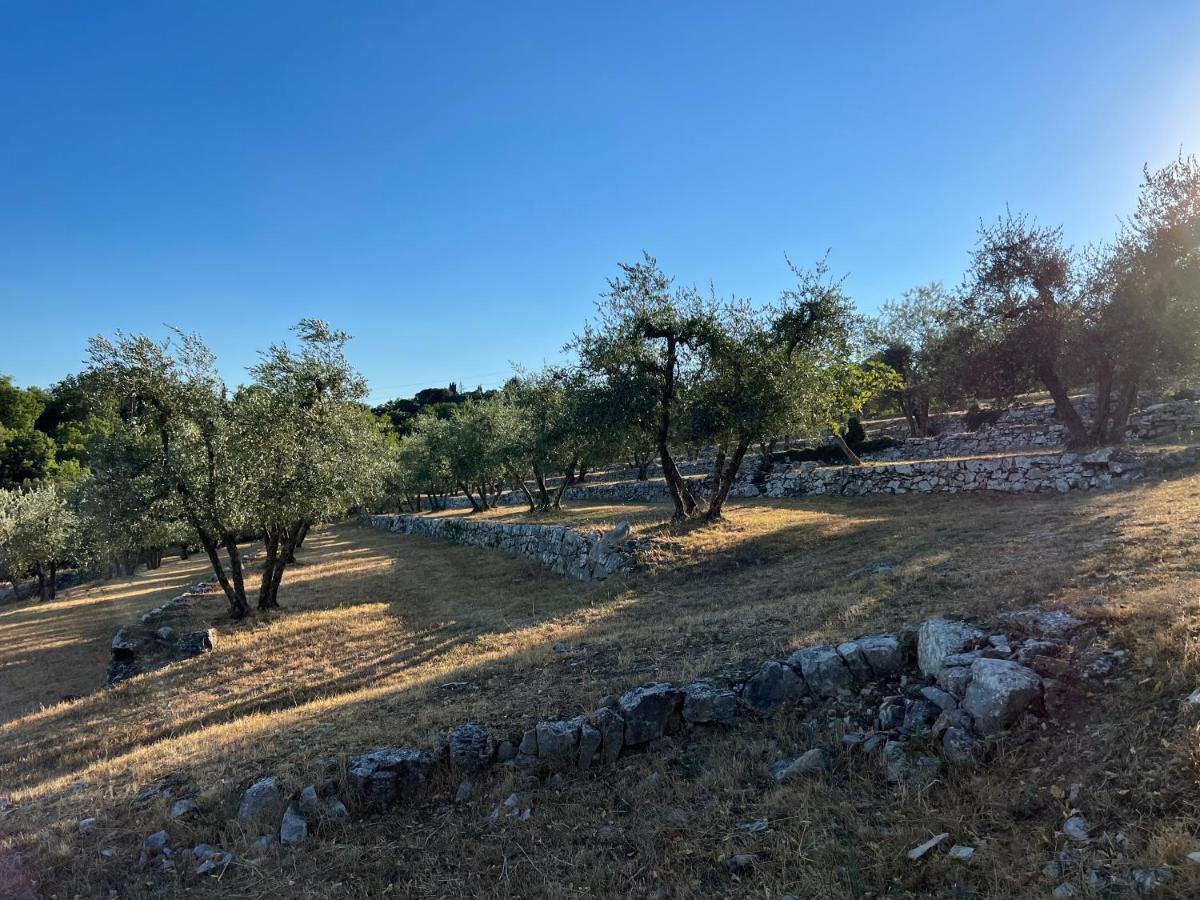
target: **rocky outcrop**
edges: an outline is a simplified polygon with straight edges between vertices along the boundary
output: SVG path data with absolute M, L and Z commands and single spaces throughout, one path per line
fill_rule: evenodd
M 558 574 L 584 581 L 602 580 L 618 572 L 630 571 L 636 567 L 639 544 L 629 538 L 629 524 L 623 521 L 607 534 L 596 531 L 582 532 L 567 527 L 419 515 L 366 515 L 362 521 L 366 524 L 396 533 L 425 535 L 450 540 L 464 545 L 487 547 L 533 559 Z

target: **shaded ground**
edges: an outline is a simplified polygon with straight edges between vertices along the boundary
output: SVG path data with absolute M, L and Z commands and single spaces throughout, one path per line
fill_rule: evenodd
M 108 664 L 111 638 L 119 628 L 211 573 L 206 559 L 200 555 L 186 562 L 175 560 L 154 571 L 143 571 L 132 577 L 88 584 L 60 591 L 56 600 L 41 603 L 31 599 L 0 604 L 0 633 L 3 637 L 0 657 L 0 723 L 43 706 L 59 702 L 66 695 L 81 695 L 93 691 L 98 683 L 94 674 Z
M 1088 820 L 1128 837 L 1127 866 L 1181 863 L 1196 842 L 1196 723 L 1179 704 L 1200 677 L 1200 563 L 1193 551 L 1200 476 L 1122 490 L 1043 497 L 977 495 L 829 498 L 739 504 L 720 528 L 673 529 L 665 506 L 564 510 L 557 519 L 605 525 L 624 517 L 658 533 L 662 550 L 653 570 L 592 585 L 559 579 L 526 560 L 424 538 L 344 525 L 313 534 L 283 588 L 284 612 L 236 626 L 222 622 L 216 652 L 0 725 L 0 786 L 14 809 L 0 815 L 0 849 L 19 849 L 58 896 L 166 896 L 177 893 L 234 897 L 521 896 L 1040 896 L 1056 886 L 1039 872 L 1057 845 L 1070 784 L 1081 783 Z M 492 806 L 512 788 L 499 774 L 463 809 L 445 802 L 454 785 L 433 792 L 420 807 L 367 818 L 296 853 L 254 857 L 229 805 L 242 786 L 276 772 L 293 788 L 338 770 L 344 756 L 385 744 L 429 745 L 452 725 L 474 718 L 502 736 L 536 719 L 583 713 L 602 695 L 642 681 L 725 673 L 803 644 L 914 622 L 932 613 L 981 614 L 1054 598 L 1107 625 L 1134 654 L 1137 665 L 1054 731 L 1026 734 L 983 774 L 953 778 L 925 794 L 887 788 L 876 763 L 842 760 L 831 781 L 774 785 L 765 764 L 810 744 L 796 719 L 742 723 L 730 734 L 700 736 L 664 756 L 644 756 L 537 791 L 531 821 L 486 821 Z M 220 882 L 157 881 L 133 871 L 141 837 L 166 824 L 174 842 L 222 843 L 243 861 Z M 903 851 L 942 829 L 981 849 L 973 865 L 904 861 Z M 200 800 L 204 815 L 187 824 L 167 820 L 168 797 L 134 800 L 151 783 Z M 742 849 L 759 855 L 753 868 L 732 876 L 720 861 Z M 1182 867 L 1170 891 L 1193 896 L 1200 884 Z M 0 662 L 24 654 L 0 623 Z M 765 814 L 772 826 L 752 838 L 737 825 Z M 110 638 L 110 623 L 89 611 L 78 630 L 96 627 Z M 112 601 L 145 610 L 163 598 L 144 595 Z M 100 819 L 96 831 L 80 836 L 75 823 L 90 815 Z M 893 571 L 850 577 L 877 561 L 893 563 Z M 220 622 L 224 611 L 215 603 L 193 614 Z M 103 680 L 103 655 L 85 677 L 93 686 Z M 171 561 L 163 576 L 194 579 Z M 36 700 L 13 696 L 14 708 L 30 708 Z

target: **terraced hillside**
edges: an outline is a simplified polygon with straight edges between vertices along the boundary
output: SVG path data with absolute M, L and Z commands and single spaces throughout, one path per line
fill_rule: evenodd
M 1200 757 L 1195 707 L 1185 701 L 1200 682 L 1200 564 L 1194 552 L 1200 476 L 1191 475 L 1107 491 L 1031 497 L 988 494 L 744 501 L 716 528 L 669 526 L 664 506 L 589 506 L 535 519 L 600 526 L 631 519 L 635 535 L 654 536 L 654 553 L 642 570 L 588 585 L 560 578 L 528 560 L 425 538 L 341 524 L 313 534 L 284 586 L 281 612 L 234 626 L 217 596 L 190 606 L 180 627 L 214 627 L 214 652 L 99 690 L 114 623 L 198 577 L 195 563 L 168 562 L 157 575 L 68 590 L 55 603 L 0 608 L 0 658 L 5 720 L 0 726 L 0 896 L 107 897 L 651 896 L 990 897 L 1045 896 L 1063 883 L 1083 894 L 1094 871 L 1128 894 L 1137 884 L 1162 896 L 1196 896 L 1200 880 L 1187 855 L 1200 849 L 1200 825 L 1193 800 Z M 458 780 L 435 779 L 415 800 L 379 812 L 358 806 L 346 791 L 345 760 L 379 746 L 433 746 L 458 723 L 478 721 L 497 737 L 517 737 L 531 720 L 572 717 L 639 683 L 711 676 L 734 681 L 764 658 L 943 615 L 980 618 L 1033 604 L 1053 604 L 1099 626 L 1132 660 L 1126 668 L 1080 692 L 1076 707 L 1017 728 L 978 771 L 948 771 L 929 785 L 890 786 L 877 756 L 839 752 L 828 777 L 775 781 L 770 764 L 829 741 L 798 710 L 687 733 L 602 769 L 531 776 L 519 769 L 498 766 L 455 803 Z M 261 835 L 237 816 L 247 785 L 276 774 L 287 793 L 320 783 L 348 797 L 351 819 L 318 828 L 301 847 L 255 847 Z M 145 838 L 162 828 L 177 854 L 173 873 L 138 864 Z M 183 850 L 201 843 L 232 854 L 232 863 L 201 877 Z M 58 662 L 30 654 L 30 635 L 42 622 L 64 636 Z M 905 853 L 942 832 L 975 852 L 967 861 L 935 848 L 914 862 Z M 1088 848 L 1055 870 L 1058 852 L 1082 846 L 1062 831 L 1076 813 L 1088 822 Z M 527 815 L 507 816 L 502 803 L 515 793 Z M 171 816 L 179 800 L 193 800 L 187 815 Z M 511 507 L 488 515 L 525 520 Z

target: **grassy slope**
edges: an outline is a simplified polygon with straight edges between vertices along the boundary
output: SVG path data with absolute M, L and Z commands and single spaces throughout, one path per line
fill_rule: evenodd
M 345 526 L 314 534 L 284 588 L 285 613 L 238 627 L 225 624 L 219 597 L 192 611 L 222 628 L 217 653 L 0 724 L 0 786 L 17 808 L 1 820 L 3 847 L 20 849 L 60 895 L 152 895 L 183 891 L 228 896 L 524 896 L 865 895 L 1028 896 L 1054 887 L 1038 873 L 1062 838 L 1054 833 L 1067 811 L 1056 789 L 1083 784 L 1082 807 L 1097 829 L 1126 832 L 1131 863 L 1178 863 L 1195 845 L 1196 730 L 1178 704 L 1200 675 L 1196 641 L 1200 563 L 1191 552 L 1200 502 L 1200 476 L 1118 491 L 1039 498 L 977 495 L 812 500 L 738 505 L 724 527 L 678 532 L 660 525 L 663 507 L 641 507 L 632 517 L 666 544 L 655 571 L 599 585 L 583 585 L 550 576 L 530 562 L 483 550 Z M 875 764 L 843 758 L 830 782 L 775 785 L 765 776 L 767 762 L 809 745 L 798 719 L 742 724 L 729 735 L 698 735 L 668 757 L 647 757 L 535 791 L 531 821 L 487 824 L 486 813 L 512 788 L 502 773 L 481 785 L 473 805 L 453 810 L 436 791 L 423 806 L 365 820 L 298 853 L 253 858 L 228 803 L 247 782 L 274 771 L 295 786 L 338 771 L 343 756 L 388 743 L 429 744 L 454 723 L 476 718 L 501 735 L 534 719 L 583 712 L 601 695 L 641 681 L 726 672 L 799 645 L 912 622 L 932 613 L 986 613 L 1050 598 L 1104 619 L 1136 653 L 1137 669 L 1087 700 L 1077 720 L 1013 746 L 981 776 L 953 778 L 926 794 L 887 788 Z M 245 861 L 220 884 L 166 883 L 129 875 L 141 837 L 166 823 L 167 799 L 134 804 L 134 792 L 151 783 L 167 783 L 176 797 L 196 792 L 206 813 L 193 824 L 169 823 L 174 844 L 222 842 Z M 973 865 L 906 863 L 902 851 L 941 829 L 981 849 Z M 0 664 L 29 656 L 7 623 L 57 615 L 68 633 L 78 588 L 56 604 L 0 623 Z M 11 711 L 68 690 L 48 685 L 11 691 Z M 111 620 L 89 611 L 77 627 L 103 646 L 112 632 Z M 760 854 L 752 871 L 731 877 L 719 860 L 742 849 Z M 902 564 L 897 572 L 849 581 L 847 573 L 878 559 Z M 625 513 L 609 506 L 560 516 L 609 524 Z M 73 687 L 102 679 L 103 658 L 70 672 Z M 736 824 L 766 814 L 774 823 L 765 835 L 744 836 Z M 101 818 L 97 832 L 80 837 L 73 825 L 91 814 Z M 162 599 L 145 595 L 111 601 L 145 609 Z M 171 561 L 161 577 L 193 580 Z M 1187 873 L 1175 888 L 1194 892 L 1200 885 Z M 118 858 L 102 863 L 95 853 L 109 846 Z

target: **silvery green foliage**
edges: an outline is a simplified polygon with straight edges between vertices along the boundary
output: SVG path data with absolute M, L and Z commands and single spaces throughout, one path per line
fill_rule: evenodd
M 56 486 L 44 485 L 33 489 L 0 490 L 0 577 L 15 584 L 31 572 L 48 569 L 52 564 L 60 561 L 68 554 L 76 533 L 77 519 Z
M 246 473 L 246 498 L 255 523 L 268 528 L 288 526 L 298 521 L 313 522 L 339 517 L 379 495 L 389 459 L 378 422 L 361 402 L 366 394 L 366 383 L 345 358 L 344 348 L 349 336 L 315 320 L 305 320 L 295 329 L 301 340 L 296 350 L 284 344 L 273 345 L 251 371 L 255 382 L 239 390 L 233 398 L 234 450 Z

